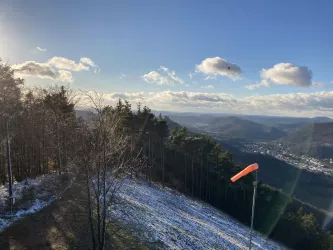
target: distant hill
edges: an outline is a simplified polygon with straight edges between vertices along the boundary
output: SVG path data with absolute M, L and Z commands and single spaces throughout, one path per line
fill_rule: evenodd
M 168 127 L 170 131 L 170 132 L 174 130 L 176 127 L 181 128 L 182 126 L 176 122 L 175 122 L 172 120 L 167 116 L 165 116 L 164 119 L 166 120 Z
M 208 114 L 197 114 L 193 113 L 192 115 L 188 114 L 168 114 L 168 117 L 179 124 L 191 127 L 200 127 L 204 125 L 207 125 L 219 116 L 215 116 Z
M 77 119 L 78 118 L 81 117 L 83 120 L 88 121 L 91 119 L 92 115 L 92 113 L 90 111 L 86 110 L 75 110 L 76 114 Z
M 317 123 L 322 123 L 333 122 L 332 118 L 324 117 L 315 117 L 311 118 L 303 117 L 288 117 L 268 116 L 240 116 L 240 117 L 259 123 L 266 125 L 275 127 L 286 132 L 291 132 L 303 127 L 308 124 Z
M 286 135 L 286 133 L 276 128 L 264 125 L 247 120 L 232 116 L 228 117 L 220 117 L 215 119 L 207 126 L 207 130 L 211 132 L 217 133 L 221 136 L 233 138 L 245 139 L 252 140 L 274 140 L 282 137 Z
M 319 158 L 333 158 L 333 121 L 328 123 L 315 123 L 307 125 L 302 128 L 295 131 L 280 139 L 280 141 L 291 148 L 292 152 L 298 154 L 303 154 Z
M 296 130 L 308 124 L 317 123 L 322 123 L 333 122 L 333 119 L 326 117 L 315 117 L 311 118 L 307 117 L 296 117 L 274 116 L 250 115 L 231 114 L 217 113 L 210 113 L 206 114 L 198 113 L 189 113 L 165 112 L 161 112 L 165 115 L 169 117 L 174 121 L 182 125 L 190 127 L 201 128 L 210 123 L 215 119 L 221 117 L 228 117 L 230 116 L 251 121 L 262 124 L 267 126 L 274 127 L 278 129 L 288 133 Z

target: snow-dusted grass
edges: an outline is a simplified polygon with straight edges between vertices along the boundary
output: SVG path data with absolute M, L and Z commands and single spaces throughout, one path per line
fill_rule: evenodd
M 8 184 L 0 186 L 0 232 L 11 225 L 11 224 L 29 214 L 35 213 L 51 203 L 53 201 L 59 196 L 59 191 L 63 192 L 72 184 L 74 180 L 73 176 L 68 174 L 64 174 L 60 175 L 56 173 L 52 173 L 40 176 L 34 179 L 27 179 L 17 183 L 13 184 L 13 191 L 14 203 L 13 207 L 12 218 L 11 218 L 9 209 L 8 204 Z
M 140 181 L 127 179 L 123 183 L 119 191 L 117 199 L 119 204 L 110 208 L 111 215 L 111 219 L 119 219 L 134 230 L 140 238 L 143 238 L 150 242 L 158 242 L 167 249 L 248 249 L 249 235 L 249 228 L 237 222 L 206 203 L 197 201 L 189 198 L 180 193 L 168 188 L 164 188 L 156 184 L 150 184 Z M 262 235 L 254 234 L 252 249 L 284 249 L 280 245 L 265 238 Z

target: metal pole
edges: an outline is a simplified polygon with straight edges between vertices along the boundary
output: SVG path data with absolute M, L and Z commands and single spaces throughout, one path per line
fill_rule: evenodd
M 253 182 L 254 188 L 253 196 L 252 209 L 251 222 L 250 239 L 249 246 L 249 250 L 251 250 L 252 240 L 253 226 L 254 218 L 255 202 L 256 198 L 257 184 L 257 171 L 255 171 L 255 181 Z
M 12 214 L 13 198 L 12 181 L 12 174 L 11 157 L 10 139 L 9 132 L 9 118 L 7 121 L 7 158 L 8 170 L 9 192 L 10 206 L 11 212 L 11 216 L 12 218 Z

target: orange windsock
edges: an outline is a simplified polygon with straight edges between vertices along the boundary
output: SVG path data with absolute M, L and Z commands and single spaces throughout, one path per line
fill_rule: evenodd
M 257 163 L 253 163 L 255 164 L 252 164 L 247 167 L 237 174 L 231 178 L 231 181 L 234 182 L 241 178 L 242 177 L 258 169 L 259 167 Z

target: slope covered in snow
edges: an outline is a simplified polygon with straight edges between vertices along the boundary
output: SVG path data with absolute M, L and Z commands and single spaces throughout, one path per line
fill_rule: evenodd
M 119 191 L 116 205 L 110 208 L 111 218 L 120 220 L 133 229 L 138 236 L 165 249 L 248 249 L 249 235 L 249 228 L 241 224 L 209 205 L 189 198 L 180 193 L 168 188 L 164 188 L 156 184 L 150 184 L 136 180 L 125 180 Z M 283 249 L 283 247 L 271 241 L 256 233 L 253 239 L 252 249 Z

